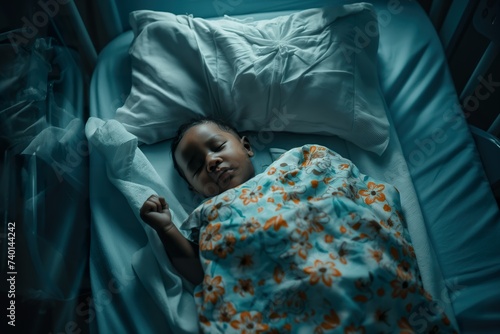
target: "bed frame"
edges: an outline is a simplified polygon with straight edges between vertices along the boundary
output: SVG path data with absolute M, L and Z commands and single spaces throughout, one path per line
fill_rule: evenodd
M 459 105 L 450 106 L 457 96 L 448 72 L 443 70 L 449 60 L 455 58 L 457 36 L 462 36 L 463 32 L 455 32 L 466 28 L 474 14 L 480 10 L 477 3 L 471 8 L 462 1 L 452 2 L 450 6 L 442 5 L 437 1 L 428 5 L 428 14 L 432 19 L 435 30 L 427 24 L 425 33 L 441 38 L 441 45 L 445 52 L 439 49 L 439 39 L 432 37 L 432 51 L 426 49 L 426 45 L 419 45 L 418 52 L 428 51 L 437 58 L 435 64 L 427 63 L 430 78 L 437 71 L 446 73 L 438 79 L 437 85 L 417 92 L 432 94 L 433 87 L 447 86 L 448 95 L 439 97 L 432 106 L 416 103 L 413 110 L 404 109 L 404 115 L 398 115 L 398 121 L 403 131 L 411 131 L 411 124 L 420 113 L 431 129 L 423 129 L 424 134 L 400 135 L 401 144 L 413 178 L 419 182 L 414 183 L 419 197 L 426 200 L 423 214 L 427 223 L 428 238 L 432 241 L 438 257 L 444 259 L 441 263 L 449 278 L 445 282 L 453 300 L 457 297 L 461 300 L 455 313 L 460 315 L 459 324 L 466 330 L 476 330 L 486 333 L 491 332 L 493 323 L 500 323 L 500 312 L 493 305 L 498 304 L 497 295 L 486 294 L 486 290 L 493 289 L 492 285 L 497 283 L 491 276 L 497 274 L 499 268 L 492 263 L 496 258 L 492 249 L 488 248 L 482 253 L 480 238 L 486 238 L 499 234 L 500 216 L 488 187 L 497 187 L 499 177 L 497 169 L 499 145 L 493 134 L 486 131 L 490 126 L 482 131 L 471 127 L 469 132 Z M 98 4 L 110 19 L 103 26 L 110 39 L 118 34 L 119 44 L 116 38 L 113 45 L 121 45 L 122 52 L 128 44 L 120 44 L 125 37 L 130 42 L 132 36 L 120 33 L 128 29 L 126 12 L 139 8 L 166 10 L 179 14 L 192 13 L 198 16 L 211 17 L 226 13 L 232 15 L 274 10 L 280 1 L 269 1 L 245 2 L 236 0 L 215 2 L 202 2 L 199 7 L 185 1 L 173 4 L 150 2 L 144 3 L 110 1 Z M 453 209 L 453 201 L 460 198 L 467 198 L 467 189 L 478 186 L 489 194 L 483 198 L 470 196 L 471 210 L 480 208 L 481 214 L 489 217 L 477 226 L 469 223 L 475 218 L 459 216 L 455 213 L 463 211 Z M 109 70 L 97 71 L 91 93 L 91 107 L 95 112 L 98 108 L 100 76 L 113 73 L 105 71 L 123 71 L 124 67 L 120 68 L 114 63 L 101 66 Z M 323 4 L 319 0 L 287 2 L 286 9 L 300 9 Z M 489 264 L 489 270 L 473 255 L 463 251 L 472 237 L 474 244 L 472 253 L 480 253 Z M 464 265 L 477 269 L 483 275 L 473 279 L 457 268 Z M 455 155 L 440 159 L 438 150 L 451 145 Z M 460 159 L 460 153 L 471 158 L 468 162 L 460 161 L 461 171 L 453 170 L 453 159 Z M 465 135 L 467 144 L 462 141 L 460 145 L 455 141 L 443 139 L 443 133 L 450 138 L 456 134 Z M 382 76 L 392 76 L 391 85 L 398 76 L 386 62 Z M 414 14 L 422 15 L 421 9 L 414 3 L 405 2 Z M 450 216 L 464 227 L 459 230 L 449 228 Z M 488 310 L 495 310 L 495 316 L 490 317 L 486 326 L 480 314 L 487 314 Z M 441 190 L 439 183 L 457 181 L 457 186 L 449 190 L 445 184 Z M 104 49 L 100 56 L 109 62 L 110 50 Z M 384 92 L 398 90 L 402 87 L 384 86 Z M 436 115 L 440 120 L 435 130 L 431 123 Z M 470 177 L 475 178 L 474 184 L 465 185 L 460 178 L 468 182 Z M 406 93 L 411 93 L 412 87 L 402 82 Z M 475 147 L 470 131 L 474 134 L 479 150 Z M 434 192 L 441 192 L 439 201 L 435 200 Z M 456 190 L 448 196 L 442 196 L 450 190 Z M 402 99 L 399 95 L 397 105 L 401 106 Z M 423 155 L 425 162 L 418 161 Z M 483 164 L 478 160 L 480 153 Z M 390 53 L 388 59 L 396 56 Z M 469 288 L 462 290 L 463 284 Z M 434 154 L 428 153 L 436 148 Z M 454 27 L 450 36 L 450 27 Z M 428 108 L 420 111 L 419 107 Z M 414 81 L 417 77 L 410 75 Z M 449 58 L 440 57 L 444 54 Z
M 62 15 L 57 15 L 50 21 L 63 44 L 72 45 L 80 52 L 65 51 L 65 56 L 72 57 L 77 61 L 67 65 L 65 75 L 74 74 L 73 78 L 64 77 L 55 90 L 68 97 L 74 89 L 81 96 L 74 98 L 76 109 L 73 116 L 84 121 L 88 118 L 89 101 L 82 99 L 91 95 L 90 80 L 98 63 L 98 56 L 110 42 L 122 37 L 129 30 L 128 13 L 136 9 L 168 10 L 177 14 L 192 13 L 197 16 L 208 17 L 245 14 L 260 11 L 273 11 L 284 0 L 196 0 L 184 1 L 146 0 L 112 0 L 70 1 L 54 0 L 60 5 Z M 41 207 L 50 210 L 55 206 L 44 206 L 43 199 L 31 208 L 17 208 L 17 198 L 22 196 L 16 177 L 18 170 L 29 175 L 29 182 L 23 192 L 34 194 L 44 186 L 55 186 L 50 189 L 68 188 L 73 191 L 73 187 L 55 180 L 46 181 L 39 172 L 48 169 L 34 154 L 20 164 L 7 154 L 4 158 L 4 164 L 11 167 L 2 177 L 7 180 L 6 187 L 14 190 L 9 197 L 3 197 L 5 208 L 32 213 L 25 220 L 39 230 L 27 241 L 29 254 L 19 254 L 19 258 L 41 262 L 43 259 L 55 271 L 51 273 L 43 267 L 36 269 L 44 274 L 29 282 L 36 282 L 38 290 L 33 290 L 43 302 L 35 305 L 44 305 L 39 310 L 34 307 L 18 304 L 20 319 L 23 311 L 30 316 L 37 310 L 45 315 L 23 325 L 28 329 L 39 329 L 47 314 L 53 316 L 51 330 L 71 332 L 95 332 L 97 327 L 95 319 L 110 304 L 96 304 L 94 298 L 110 290 L 115 301 L 121 297 L 116 288 L 121 281 L 125 286 L 130 280 L 130 273 L 123 271 L 116 273 L 120 282 L 112 281 L 108 282 L 107 290 L 93 290 L 93 296 L 85 294 L 74 296 L 82 291 L 90 291 L 86 262 L 74 268 L 78 281 L 66 282 L 64 288 L 58 284 L 65 281 L 67 272 L 57 272 L 56 259 L 50 250 L 41 255 L 39 241 L 43 239 L 43 229 L 51 227 L 35 217 L 46 212 L 35 211 Z M 467 103 L 474 103 L 478 94 L 486 94 L 480 78 L 486 78 L 493 73 L 492 65 L 498 63 L 499 41 L 498 29 L 500 1 L 438 0 L 419 0 L 432 22 L 444 50 L 461 104 L 467 114 Z M 480 124 L 473 122 L 474 117 L 467 118 L 487 180 L 500 207 L 500 120 L 498 104 L 490 110 L 492 104 L 481 101 L 475 113 L 486 115 L 487 122 Z M 54 218 L 57 235 L 66 228 L 76 236 L 76 242 L 66 244 L 66 248 L 83 253 L 81 261 L 89 261 L 85 256 L 88 249 L 89 237 L 88 196 L 73 204 L 78 209 L 61 212 L 62 217 L 48 216 Z M 323 5 L 322 0 L 288 1 L 287 9 L 294 10 Z M 477 38 L 479 52 L 465 63 L 466 70 L 457 64 L 457 59 L 463 58 L 468 45 L 475 43 Z M 472 301 L 477 290 L 461 291 L 459 286 L 450 286 L 455 292 L 452 298 L 466 294 Z M 479 328 L 480 324 L 474 323 L 482 333 L 494 332 L 500 328 L 500 313 L 496 328 Z M 494 233 L 499 232 L 500 220 L 497 213 L 496 220 L 487 228 Z M 485 287 L 494 293 L 500 284 L 497 277 L 495 282 Z M 489 101 L 498 101 L 500 89 L 491 92 Z M 485 304 L 485 308 L 498 308 L 500 300 L 493 300 L 497 303 Z M 76 289 L 70 297 L 66 292 L 72 283 Z M 118 108 L 126 95 L 111 103 Z M 52 274 L 61 280 L 52 282 Z M 79 166 L 84 169 L 88 167 L 85 163 Z M 84 197 L 88 195 L 84 192 L 77 195 Z M 64 48 L 57 46 L 59 53 Z M 154 312 L 148 315 L 161 316 Z M 475 225 L 471 222 L 472 231 Z M 68 82 L 78 87 L 74 88 Z

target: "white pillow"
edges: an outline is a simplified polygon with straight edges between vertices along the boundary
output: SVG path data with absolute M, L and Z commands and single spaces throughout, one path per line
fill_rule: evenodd
M 181 124 L 198 115 L 212 115 L 230 122 L 240 131 L 287 131 L 291 132 L 336 135 L 353 143 L 364 149 L 382 155 L 389 142 L 389 124 L 386 114 L 385 103 L 379 86 L 377 70 L 378 26 L 372 5 L 364 3 L 306 10 L 268 20 L 249 22 L 229 18 L 209 20 L 183 15 L 142 10 L 131 13 L 130 20 L 136 36 L 130 49 L 132 69 L 132 85 L 130 94 L 124 105 L 117 110 L 116 119 L 143 142 L 152 143 L 173 137 Z

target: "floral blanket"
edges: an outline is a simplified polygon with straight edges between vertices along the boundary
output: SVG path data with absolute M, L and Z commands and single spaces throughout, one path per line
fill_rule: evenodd
M 183 228 L 191 230 L 194 241 L 198 242 L 205 275 L 204 282 L 196 287 L 195 296 L 202 331 L 209 333 L 373 333 L 453 332 L 448 319 L 441 309 L 431 308 L 431 299 L 422 286 L 414 252 L 407 231 L 404 227 L 398 191 L 395 187 L 362 174 L 350 161 L 323 146 L 308 145 L 287 151 L 262 173 L 242 184 L 202 203 L 183 224 Z M 428 310 L 425 319 L 421 315 L 421 309 Z

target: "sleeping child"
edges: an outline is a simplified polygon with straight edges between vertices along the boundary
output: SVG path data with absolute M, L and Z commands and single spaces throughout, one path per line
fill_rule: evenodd
M 151 196 L 143 205 L 140 212 L 143 220 L 156 230 L 173 265 L 181 275 L 196 285 L 194 293 L 201 330 L 207 333 L 395 333 L 446 333 L 454 331 L 445 313 L 422 287 L 416 260 L 401 210 L 398 191 L 395 187 L 362 174 L 352 163 L 326 147 L 315 145 L 306 145 L 289 150 L 262 172 L 256 176 L 251 159 L 254 155 L 249 140 L 225 123 L 204 117 L 182 126 L 172 144 L 174 165 L 191 190 L 208 198 L 193 211 L 180 228 L 186 231 L 187 238 L 173 225 L 168 205 L 163 197 Z

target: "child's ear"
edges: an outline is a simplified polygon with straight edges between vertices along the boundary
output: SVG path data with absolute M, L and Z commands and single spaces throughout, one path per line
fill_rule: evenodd
M 250 144 L 250 143 L 249 139 L 245 136 L 243 136 L 240 140 L 241 143 L 247 152 L 247 153 L 249 157 L 253 157 L 254 155 L 254 153 Z

